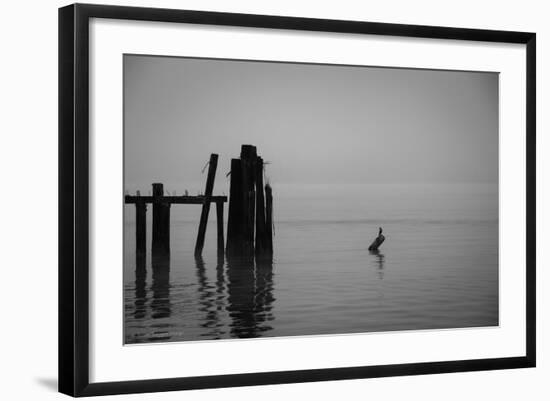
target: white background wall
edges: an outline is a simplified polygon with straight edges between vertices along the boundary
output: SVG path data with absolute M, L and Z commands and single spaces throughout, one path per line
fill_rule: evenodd
M 1 118 L 0 174 L 3 190 L 0 199 L 0 225 L 2 257 L 0 268 L 0 397 L 6 400 L 26 399 L 31 400 L 60 399 L 66 397 L 56 393 L 57 353 L 57 8 L 69 3 L 55 0 L 41 1 L 4 2 L 0 19 L 2 55 L 0 80 Z M 544 0 L 496 1 L 464 0 L 451 2 L 420 0 L 353 1 L 349 0 L 327 1 L 285 0 L 262 1 L 244 0 L 119 1 L 109 0 L 111 4 L 164 7 L 281 15 L 525 31 L 537 32 L 538 49 L 538 164 L 538 367 L 534 369 L 391 378 L 187 392 L 123 396 L 127 399 L 171 400 L 185 397 L 189 400 L 272 400 L 308 398 L 327 400 L 339 398 L 385 400 L 411 399 L 432 400 L 522 399 L 545 400 L 550 396 L 550 350 L 548 346 L 549 330 L 546 310 L 550 304 L 550 296 L 544 289 L 550 285 L 550 276 L 544 271 L 550 255 L 546 248 L 550 226 L 550 215 L 544 205 L 550 203 L 550 184 L 545 178 L 550 171 L 550 159 L 544 156 L 550 149 L 546 134 L 549 119 L 544 112 L 549 109 L 550 83 L 546 76 L 550 54 L 550 23 Z

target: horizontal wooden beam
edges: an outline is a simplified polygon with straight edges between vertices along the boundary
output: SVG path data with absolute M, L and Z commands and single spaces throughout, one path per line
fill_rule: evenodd
M 144 203 L 153 203 L 153 201 L 162 203 L 181 204 L 197 204 L 202 205 L 205 200 L 205 196 L 162 196 L 158 197 L 148 196 L 139 196 L 125 195 L 125 203 L 129 204 Z M 219 202 L 227 202 L 227 196 L 210 196 L 210 202 L 218 203 Z

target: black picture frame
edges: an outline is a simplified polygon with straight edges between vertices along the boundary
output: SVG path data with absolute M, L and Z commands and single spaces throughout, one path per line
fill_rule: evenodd
M 536 287 L 536 198 L 536 148 L 536 34 L 532 33 L 364 22 L 164 9 L 78 4 L 59 8 L 59 391 L 72 396 L 83 396 L 212 388 L 395 376 L 534 367 L 536 362 Z M 89 190 L 89 105 L 88 101 L 89 91 L 89 22 L 91 18 L 151 21 L 211 25 L 395 36 L 525 44 L 526 48 L 526 203 L 526 352 L 524 356 L 514 357 L 389 365 L 253 373 L 94 383 L 89 381 Z

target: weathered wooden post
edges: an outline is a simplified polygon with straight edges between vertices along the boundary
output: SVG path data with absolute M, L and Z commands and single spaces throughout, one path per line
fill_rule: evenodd
M 265 243 L 266 255 L 271 256 L 272 258 L 273 252 L 273 204 L 272 189 L 270 185 L 266 183 L 265 187 L 266 207 L 265 213 L 266 219 L 266 236 Z
M 146 254 L 146 213 L 147 207 L 145 201 L 138 199 L 135 204 L 136 212 L 136 252 L 139 254 Z
M 223 257 L 224 253 L 224 227 L 223 222 L 224 206 L 222 201 L 216 202 L 217 222 L 217 251 L 218 257 Z
M 227 239 L 227 245 L 226 252 L 228 256 L 235 256 L 241 254 L 242 235 L 241 232 L 241 221 L 244 215 L 242 201 L 242 182 L 241 159 L 232 159 L 231 163 L 230 180 L 230 192 L 228 214 Z
M 161 215 L 161 210 L 162 206 L 159 199 L 157 199 L 163 195 L 163 183 L 153 183 L 152 185 L 153 189 L 152 194 L 153 198 L 152 203 L 153 203 L 152 212 L 152 247 L 153 251 L 157 251 L 161 246 Z
M 243 246 L 243 252 L 242 256 L 249 257 L 254 256 L 254 241 L 255 201 L 255 191 L 256 161 L 257 158 L 256 147 L 251 145 L 242 145 L 241 152 L 242 195 L 242 199 L 244 215 L 242 222 Z
M 168 202 L 164 202 L 161 209 L 162 213 L 161 215 L 162 221 L 162 228 L 163 226 L 162 235 L 162 244 L 163 244 L 162 248 L 163 252 L 168 253 L 170 252 L 170 216 L 171 204 Z
M 169 242 L 170 236 L 170 204 L 162 200 L 164 192 L 162 183 L 153 183 L 153 216 L 152 239 L 152 248 L 154 252 L 169 252 L 170 248 Z
M 261 157 L 257 157 L 256 164 L 256 222 L 255 229 L 256 227 L 255 242 L 255 254 L 257 258 L 265 256 L 266 250 L 266 222 L 264 196 L 263 175 L 263 160 Z
M 213 190 L 218 158 L 218 154 L 211 154 L 205 191 L 201 214 L 198 233 L 195 249 L 195 256 L 201 256 L 204 244 L 204 240 L 210 207 L 211 199 Z

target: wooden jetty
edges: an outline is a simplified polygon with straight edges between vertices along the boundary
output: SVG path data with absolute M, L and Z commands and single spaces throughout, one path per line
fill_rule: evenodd
M 217 239 L 218 254 L 223 255 L 224 249 L 223 216 L 224 203 L 228 201 L 226 196 L 216 196 L 212 195 L 218 158 L 218 154 L 212 154 L 210 158 L 206 187 L 204 195 L 198 196 L 164 196 L 163 183 L 153 183 L 152 196 L 130 195 L 125 195 L 125 204 L 136 204 L 136 253 L 146 253 L 146 216 L 147 204 L 153 204 L 152 239 L 152 252 L 165 253 L 170 253 L 170 209 L 173 204 L 187 204 L 202 205 L 201 215 L 195 248 L 195 255 L 201 255 L 204 244 L 207 223 L 211 203 L 216 203 L 217 221 Z
M 242 145 L 240 158 L 231 160 L 230 198 L 228 216 L 226 255 L 232 257 L 256 258 L 258 260 L 271 260 L 273 255 L 273 201 L 271 185 L 263 183 L 264 161 L 257 154 L 256 147 L 251 145 Z M 195 257 L 201 257 L 211 203 L 216 203 L 217 222 L 217 247 L 218 257 L 224 257 L 224 203 L 228 201 L 226 196 L 214 196 L 213 191 L 218 159 L 218 154 L 211 154 L 204 195 L 194 196 L 165 196 L 163 183 L 153 183 L 152 196 L 132 195 L 125 195 L 125 204 L 136 204 L 136 253 L 146 254 L 146 220 L 147 204 L 153 205 L 152 235 L 152 249 L 154 253 L 170 253 L 170 209 L 173 204 L 196 204 L 202 207 L 195 248 Z

